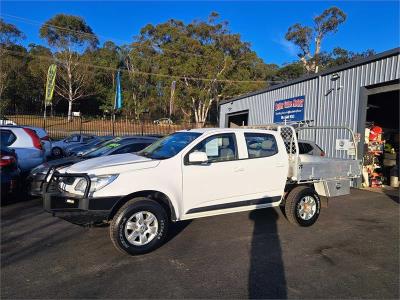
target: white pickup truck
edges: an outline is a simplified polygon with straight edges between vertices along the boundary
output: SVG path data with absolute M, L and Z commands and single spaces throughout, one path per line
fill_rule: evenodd
M 59 170 L 51 169 L 47 175 L 43 190 L 44 208 L 55 215 L 73 223 L 84 225 L 100 222 L 109 222 L 111 239 L 117 248 L 130 254 L 139 254 L 148 252 L 160 246 L 166 238 L 170 222 L 270 207 L 282 206 L 289 221 L 300 226 L 309 226 L 315 223 L 320 213 L 322 201 L 327 197 L 349 193 L 351 179 L 360 175 L 360 162 L 355 159 L 333 159 L 310 155 L 299 155 L 296 129 L 290 126 L 279 126 L 271 125 L 262 129 L 246 128 L 235 129 L 229 128 L 211 128 L 180 131 L 165 137 L 136 154 L 123 154 L 90 159 Z

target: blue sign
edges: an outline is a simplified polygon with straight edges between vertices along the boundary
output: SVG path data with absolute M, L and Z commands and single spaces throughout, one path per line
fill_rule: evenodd
M 274 108 L 274 123 L 295 122 L 304 120 L 304 115 L 305 95 L 288 99 L 275 101 Z

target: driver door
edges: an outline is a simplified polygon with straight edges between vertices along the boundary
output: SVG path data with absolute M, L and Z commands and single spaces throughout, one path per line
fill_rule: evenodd
M 239 197 L 243 194 L 241 181 L 242 182 L 244 174 L 241 160 L 238 160 L 238 153 L 235 133 L 225 133 L 211 136 L 206 138 L 189 151 L 184 157 L 183 170 L 183 204 L 185 214 L 209 211 L 226 208 L 226 204 L 237 201 Z M 190 153 L 197 151 L 205 152 L 208 158 L 208 162 L 203 164 L 191 164 L 188 158 Z

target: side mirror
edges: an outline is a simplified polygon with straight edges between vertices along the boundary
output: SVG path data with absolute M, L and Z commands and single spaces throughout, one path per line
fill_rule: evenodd
M 204 152 L 200 152 L 196 151 L 198 152 L 193 152 L 189 154 L 189 163 L 194 164 L 200 164 L 207 163 L 208 161 L 208 157 L 206 153 Z

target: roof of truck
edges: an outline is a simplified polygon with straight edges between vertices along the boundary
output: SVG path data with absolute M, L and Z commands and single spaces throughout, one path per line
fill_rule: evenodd
M 182 132 L 185 131 L 195 132 L 199 133 L 218 132 L 232 132 L 251 131 L 255 131 L 253 132 L 262 131 L 260 130 L 264 131 L 267 129 L 245 128 L 196 128 L 194 129 L 182 130 Z

